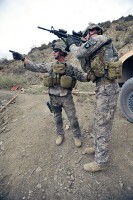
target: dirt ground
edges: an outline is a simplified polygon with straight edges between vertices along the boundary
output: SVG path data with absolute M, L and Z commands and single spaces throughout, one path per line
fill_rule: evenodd
M 65 139 L 64 143 L 60 146 L 56 146 L 55 141 L 56 137 L 53 114 L 48 109 L 46 103 L 48 100 L 48 95 L 38 95 L 18 92 L 17 98 L 1 113 L 0 122 L 1 127 L 0 132 L 0 200 L 74 200 L 133 200 L 133 125 L 122 116 L 119 109 L 119 101 L 113 127 L 110 144 L 110 165 L 107 171 L 95 173 L 88 173 L 83 170 L 83 166 L 84 164 L 93 160 L 93 156 L 91 156 L 84 154 L 84 148 L 93 144 L 92 126 L 93 122 L 95 96 L 83 95 L 73 97 L 76 105 L 77 113 L 82 132 L 83 147 L 77 149 L 74 145 L 72 132 L 68 128 L 69 124 L 65 113 L 63 113 L 64 117 Z M 16 92 L 0 91 L 0 97 L 6 96 L 11 97 L 16 95 Z

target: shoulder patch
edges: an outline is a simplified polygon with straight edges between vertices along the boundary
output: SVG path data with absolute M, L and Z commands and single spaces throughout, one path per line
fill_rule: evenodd
M 97 42 L 95 39 L 91 38 L 85 43 L 84 47 L 87 48 L 85 49 L 92 47 L 90 46 L 94 46 Z

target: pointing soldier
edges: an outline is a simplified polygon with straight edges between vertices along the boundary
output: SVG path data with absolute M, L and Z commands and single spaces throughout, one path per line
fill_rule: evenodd
M 95 172 L 103 170 L 107 168 L 109 164 L 109 144 L 112 127 L 114 116 L 116 110 L 118 93 L 119 91 L 119 87 L 116 79 L 121 77 L 121 71 L 122 67 L 121 63 L 118 58 L 118 54 L 116 50 L 113 45 L 112 40 L 103 35 L 103 29 L 99 25 L 91 23 L 83 32 L 83 40 L 86 42 L 82 43 L 79 47 L 75 45 L 71 37 L 68 37 L 66 40 L 67 49 L 79 59 L 81 66 L 84 71 L 88 73 L 88 77 L 91 81 L 96 83 L 96 101 L 94 123 L 93 129 L 94 137 L 94 147 L 92 147 L 85 149 L 85 152 L 89 154 L 95 153 L 95 158 L 94 162 L 91 162 L 84 165 L 84 170 L 91 172 Z
M 65 58 L 67 54 L 66 49 L 65 51 L 66 45 L 61 41 L 54 41 L 53 44 L 53 55 L 55 59 L 55 62 L 37 64 L 32 62 L 19 53 L 11 51 L 13 55 L 13 58 L 17 60 L 22 60 L 24 63 L 24 67 L 28 70 L 35 72 L 39 72 L 44 73 L 44 85 L 49 88 L 49 93 L 50 103 L 49 105 L 54 114 L 55 123 L 56 127 L 57 134 L 56 145 L 61 145 L 63 141 L 64 137 L 63 121 L 62 116 L 62 107 L 66 113 L 67 116 L 70 123 L 70 127 L 73 132 L 74 138 L 74 142 L 76 147 L 81 147 L 82 143 L 81 142 L 81 131 L 79 125 L 78 119 L 76 113 L 75 105 L 73 100 L 72 91 L 72 90 L 76 83 L 76 80 L 83 82 L 88 82 L 87 75 L 79 70 L 70 64 L 66 63 L 66 62 Z

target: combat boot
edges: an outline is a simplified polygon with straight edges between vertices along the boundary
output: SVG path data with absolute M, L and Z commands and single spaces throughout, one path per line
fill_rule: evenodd
M 58 136 L 56 140 L 56 145 L 58 146 L 62 144 L 64 137 L 64 135 L 58 135 Z
M 99 165 L 94 161 L 95 162 L 88 163 L 84 165 L 84 170 L 88 172 L 95 172 L 102 171 L 107 169 L 107 167 L 104 167 Z
M 85 149 L 84 152 L 85 154 L 89 154 L 90 155 L 95 153 L 95 147 L 89 147 Z
M 74 140 L 75 146 L 79 148 L 79 146 L 80 148 L 82 144 L 80 138 L 78 137 L 74 137 Z

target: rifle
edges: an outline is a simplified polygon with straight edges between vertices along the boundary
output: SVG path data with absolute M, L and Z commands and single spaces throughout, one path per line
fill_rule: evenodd
M 67 35 L 67 31 L 63 29 L 56 30 L 52 27 L 54 26 L 51 26 L 51 30 L 49 29 L 48 29 L 38 26 L 38 28 L 49 32 L 54 34 L 60 38 L 65 42 L 64 38 L 67 38 L 68 36 L 71 37 L 76 45 L 79 46 L 82 41 L 81 39 L 82 35 L 82 32 L 81 31 L 77 33 L 78 32 L 72 31 L 72 35 L 68 34 Z

